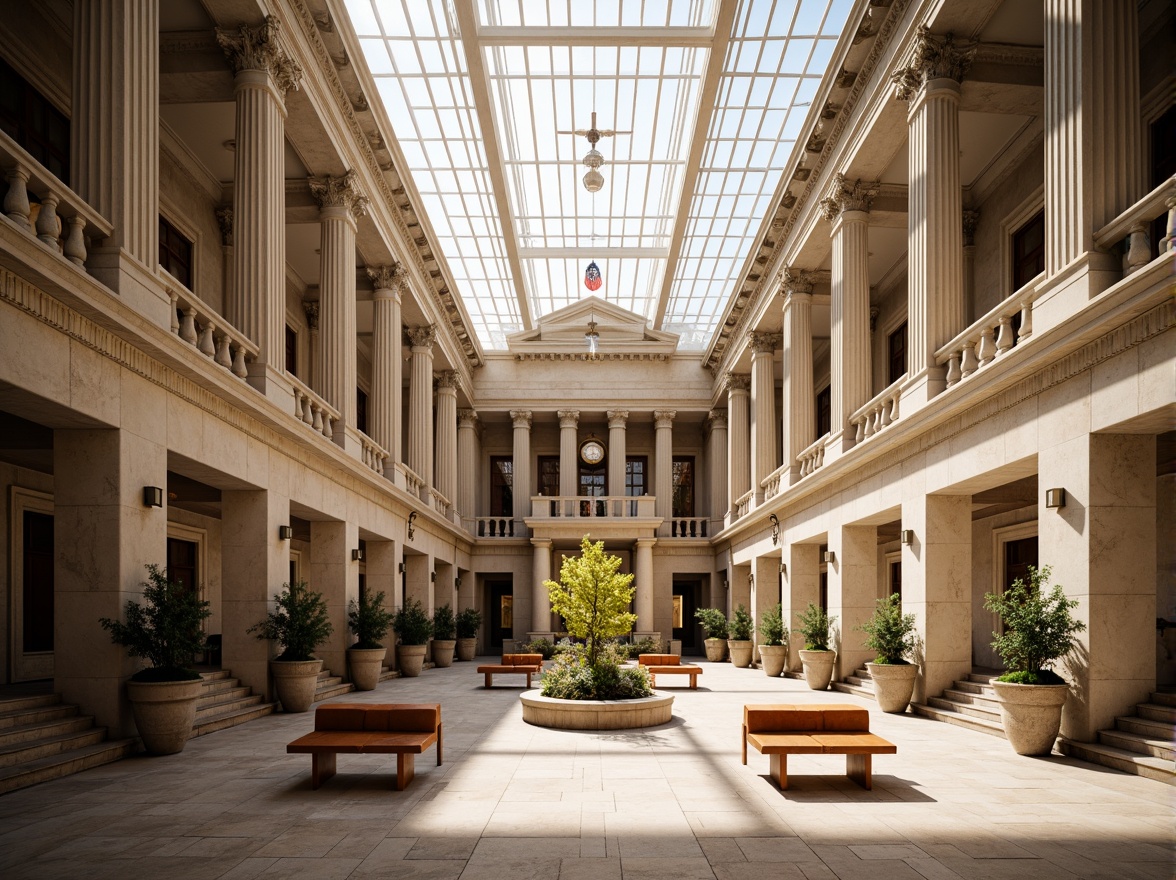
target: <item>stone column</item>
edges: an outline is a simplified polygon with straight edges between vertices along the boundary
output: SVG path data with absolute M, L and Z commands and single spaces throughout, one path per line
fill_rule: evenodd
M 399 592 L 399 578 L 398 565 L 400 561 L 400 554 L 395 541 L 368 538 L 365 542 L 365 576 L 367 594 L 373 596 L 381 592 L 385 594 L 383 607 L 391 611 L 396 609 Z M 384 665 L 390 663 L 395 652 L 391 644 L 394 640 L 390 638 L 387 643 L 390 649 Z
M 748 337 L 752 352 L 750 400 L 751 434 L 751 469 L 750 486 L 754 493 L 756 507 L 763 503 L 765 489 L 760 485 L 778 466 L 777 422 L 775 409 L 774 352 L 779 346 L 781 339 L 780 334 L 751 332 Z
M 560 429 L 560 475 L 559 492 L 561 496 L 576 496 L 578 492 L 579 476 L 578 471 L 577 434 L 579 411 L 562 410 L 557 412 Z
M 406 566 L 405 583 L 405 595 L 406 601 L 415 599 L 420 602 L 427 615 L 431 617 L 434 610 L 434 593 L 432 587 L 432 557 L 424 554 L 406 556 L 404 561 Z
M 113 225 L 113 235 L 91 250 L 87 266 L 99 279 L 144 310 L 150 309 L 168 320 L 167 297 L 151 293 L 150 278 L 158 264 L 159 45 L 158 0 L 92 0 L 74 4 L 71 127 L 71 180 L 65 182 Z
M 233 300 L 234 247 L 233 240 L 233 211 L 231 207 L 223 206 L 215 209 L 215 215 L 221 235 L 222 265 L 222 313 L 229 302 Z
M 470 529 L 478 513 L 476 503 L 478 481 L 477 428 L 478 414 L 473 409 L 460 409 L 457 413 L 458 424 L 457 441 L 458 476 L 456 506 L 463 521 Z M 472 586 L 473 576 L 472 572 L 468 577 Z
M 430 325 L 410 329 L 406 332 L 411 344 L 410 385 L 410 410 L 406 464 L 423 482 L 422 500 L 428 500 L 428 489 L 433 486 L 433 347 L 436 336 L 435 326 Z
M 606 412 L 609 429 L 609 440 L 607 474 L 607 491 L 610 496 L 624 496 L 626 491 L 626 447 L 628 410 L 615 410 Z
M 457 394 L 459 379 L 457 371 L 444 371 L 438 375 L 436 393 L 436 488 L 449 502 L 451 506 L 456 505 L 458 478 L 457 421 Z
M 250 366 L 251 377 L 269 393 L 264 377 L 267 371 L 280 376 L 284 372 L 285 284 L 285 96 L 289 89 L 298 87 L 303 72 L 279 42 L 280 23 L 269 15 L 259 27 L 241 26 L 235 29 L 217 29 L 217 40 L 227 55 L 235 73 L 236 104 L 234 194 L 234 268 L 231 300 L 227 302 L 226 319 L 261 347 L 260 362 Z
M 975 232 L 979 221 L 980 211 L 973 209 L 963 209 L 963 216 L 962 234 L 963 242 L 963 295 L 965 311 L 965 320 L 968 320 L 968 309 L 975 310 L 975 279 L 974 275 L 975 259 Z
M 725 516 L 730 507 L 727 486 L 728 475 L 727 458 L 728 445 L 727 438 L 727 420 L 725 411 L 713 410 L 708 413 L 707 424 L 709 440 L 709 451 L 708 458 L 710 483 L 709 487 L 710 493 L 709 505 L 711 528 L 711 534 L 715 534 L 722 528 Z
M 915 687 L 915 702 L 924 702 L 928 697 L 938 696 L 956 680 L 971 672 L 972 548 L 971 495 L 923 495 L 902 501 L 901 528 L 914 530 L 914 542 L 902 547 L 902 598 L 904 612 L 915 614 L 918 633 L 923 643 L 922 673 Z
M 638 538 L 635 543 L 634 585 L 635 589 L 634 605 L 637 618 L 635 630 L 639 632 L 649 632 L 653 630 L 654 593 L 653 576 L 653 547 L 656 542 L 655 538 Z
M 934 352 L 965 328 L 962 258 L 962 195 L 959 164 L 959 117 L 960 83 L 970 65 L 974 49 L 958 47 L 950 34 L 941 38 L 921 26 L 907 66 L 893 74 L 897 98 L 908 101 L 909 157 L 908 234 L 909 247 L 908 318 L 908 380 L 902 398 L 917 408 L 946 388 L 945 369 L 934 363 Z
M 402 384 L 403 380 L 401 307 L 402 291 L 407 273 L 400 263 L 390 265 L 366 268 L 373 285 L 372 392 L 371 397 L 369 427 L 373 439 L 389 454 L 389 464 L 402 462 Z
M 828 535 L 828 549 L 834 553 L 834 562 L 827 567 L 829 613 L 838 617 L 835 627 L 839 635 L 837 663 L 835 678 L 839 679 L 851 674 L 868 661 L 872 661 L 875 654 L 862 646 L 863 634 L 855 629 L 868 620 L 873 613 L 878 595 L 877 527 L 870 525 L 843 525 L 830 528 Z
M 346 649 L 350 643 L 346 612 L 349 600 L 358 597 L 359 563 L 351 559 L 351 551 L 359 546 L 358 524 L 335 521 L 312 521 L 310 555 L 306 565 L 307 579 L 311 589 L 323 595 L 333 629 L 330 638 L 316 649 L 315 655 L 323 660 L 323 669 L 341 676 L 347 676 Z
M 357 382 L 356 373 L 356 285 L 355 258 L 356 220 L 366 213 L 368 200 L 359 189 L 356 172 L 350 171 L 340 177 L 311 177 L 308 181 L 311 193 L 320 208 L 320 300 L 322 331 L 323 397 L 342 414 L 334 426 L 335 442 L 346 448 L 349 444 L 358 450 L 358 442 L 346 443 L 348 429 L 356 431 Z
M 773 608 L 781 599 L 780 556 L 758 556 L 754 561 L 752 568 L 754 583 L 751 596 L 750 610 L 758 628 L 752 636 L 757 648 L 753 653 L 753 663 L 760 663 L 760 658 L 757 646 L 764 643 L 759 631 L 763 615 Z
M 673 478 L 672 468 L 673 450 L 673 422 L 677 411 L 669 410 L 658 410 L 653 413 L 655 430 L 655 469 L 654 480 L 655 502 L 655 515 L 663 520 L 658 527 L 658 534 L 662 536 L 670 536 L 672 524 Z
M 820 544 L 808 544 L 792 543 L 786 545 L 783 553 L 786 566 L 782 587 L 782 610 L 785 623 L 793 632 L 790 640 L 789 669 L 798 669 L 801 665 L 798 651 L 804 648 L 804 640 L 795 631 L 799 628 L 801 616 L 809 604 L 818 604 L 820 596 Z
M 749 376 L 728 373 L 726 377 L 726 388 L 728 395 L 728 480 L 730 499 L 726 519 L 728 525 L 736 519 L 736 503 L 750 490 L 749 386 Z
M 815 404 L 813 382 L 812 328 L 811 320 L 813 282 L 811 273 L 787 267 L 781 277 L 781 293 L 784 297 L 783 322 L 784 367 L 783 372 L 783 459 L 789 465 L 789 485 L 797 482 L 801 477 L 797 456 L 815 441 Z
M 551 563 L 552 541 L 548 539 L 532 538 L 533 552 L 532 601 L 532 615 L 531 632 L 549 632 L 552 626 L 550 600 L 547 589 L 544 585 L 545 581 L 551 579 Z
M 530 433 L 532 422 L 532 412 L 519 410 L 510 412 L 513 426 L 512 491 L 513 515 L 515 522 L 514 533 L 515 537 L 525 537 L 527 533 L 524 520 L 531 516 L 531 470 Z
M 316 301 L 303 302 L 303 307 L 307 322 L 309 334 L 308 345 L 308 363 L 306 373 L 303 379 L 315 392 L 321 394 L 323 385 L 321 348 L 319 335 L 320 317 L 320 303 Z

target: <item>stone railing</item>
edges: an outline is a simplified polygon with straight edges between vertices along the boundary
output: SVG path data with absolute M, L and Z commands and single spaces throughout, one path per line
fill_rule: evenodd
M 706 538 L 709 520 L 705 517 L 673 517 L 670 522 L 671 527 L 670 536 L 677 538 Z
M 161 270 L 161 275 L 172 305 L 170 330 L 211 360 L 242 380 L 247 377 L 247 362 L 256 360 L 260 348 L 233 327 L 214 310 Z
M 1094 242 L 1100 248 L 1109 249 L 1120 242 L 1124 242 L 1124 274 L 1132 274 L 1152 260 L 1149 236 L 1149 225 L 1158 217 L 1167 213 L 1166 233 L 1159 243 L 1158 254 L 1162 255 L 1171 250 L 1176 250 L 1176 175 L 1163 182 L 1138 202 L 1095 233 Z
M 295 404 L 294 409 L 295 417 L 306 424 L 314 431 L 321 434 L 329 439 L 333 439 L 334 423 L 340 419 L 340 413 L 332 407 L 322 398 L 297 378 L 287 373 L 287 378 L 292 384 Z
M 829 435 L 825 434 L 798 454 L 796 460 L 800 469 L 800 477 L 802 478 L 811 474 L 822 467 L 824 463 L 825 449 L 829 439 Z
M 616 518 L 653 517 L 655 513 L 655 497 L 647 495 L 642 496 L 532 496 L 532 518 Z
M 409 494 L 422 500 L 428 500 L 426 492 L 426 488 L 424 480 L 405 464 L 401 462 L 395 465 L 402 475 L 404 482 L 404 487 Z
M 935 353 L 935 363 L 947 366 L 946 381 L 949 388 L 982 369 L 1020 342 L 1032 336 L 1032 307 L 1037 295 L 1037 287 L 1045 276 L 1037 276 L 970 326 Z M 1020 314 L 1020 327 L 1014 330 L 1013 321 Z
M 429 496 L 428 501 L 436 511 L 446 518 L 450 518 L 451 514 L 452 506 L 451 502 L 441 493 L 437 489 L 430 487 L 428 491 Z
M 852 414 L 849 421 L 855 432 L 855 445 L 878 433 L 899 419 L 899 401 L 901 394 L 901 384 L 905 380 L 905 376 L 897 380 Z
M 750 513 L 753 507 L 755 494 L 754 490 L 750 490 L 736 500 L 732 505 L 734 514 L 734 519 L 738 519 Z
M 764 495 L 765 501 L 779 494 L 784 489 L 788 487 L 787 477 L 790 470 L 790 465 L 786 463 L 778 468 L 759 483 L 764 490 Z
M 7 134 L 0 130 L 0 163 L 7 185 L 2 205 L 3 213 L 19 228 L 39 240 L 51 251 L 62 255 L 84 270 L 87 257 L 87 239 L 103 240 L 114 232 L 111 223 L 94 210 L 80 197 L 28 153 Z
M 515 533 L 513 518 L 506 516 L 492 516 L 488 517 L 477 517 L 475 521 L 475 537 L 501 538 L 514 537 Z
M 361 459 L 365 465 L 380 475 L 385 475 L 385 463 L 390 455 L 379 444 L 362 432 L 358 432 L 361 443 Z

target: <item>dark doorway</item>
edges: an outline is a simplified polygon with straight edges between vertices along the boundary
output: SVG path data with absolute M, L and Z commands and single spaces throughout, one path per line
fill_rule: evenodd
M 23 653 L 54 651 L 54 527 L 52 515 L 25 509 L 23 528 Z
M 702 585 L 701 580 L 674 580 L 672 602 L 672 639 L 681 640 L 683 655 L 696 655 L 700 653 L 701 642 L 698 624 L 695 617 L 695 613 L 701 601 Z
M 1018 579 L 1028 583 L 1028 566 L 1038 566 L 1038 540 L 1036 536 L 1005 542 L 1005 575 L 1004 590 L 1012 587 L 1014 581 Z
M 489 641 L 490 647 L 502 649 L 504 639 L 513 639 L 513 585 L 511 581 L 487 581 L 487 588 L 489 595 Z
M 899 595 L 901 601 L 902 591 L 902 564 L 900 560 L 890 561 L 890 593 Z
M 198 546 L 196 542 L 175 538 L 167 538 L 167 576 L 169 581 L 184 586 L 188 592 L 198 591 Z

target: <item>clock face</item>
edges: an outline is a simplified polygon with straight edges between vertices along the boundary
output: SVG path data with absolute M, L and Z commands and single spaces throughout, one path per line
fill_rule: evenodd
M 585 441 L 581 444 L 580 451 L 581 458 L 585 463 L 593 465 L 598 464 L 605 458 L 605 449 L 603 445 L 600 441 L 594 439 L 590 439 Z

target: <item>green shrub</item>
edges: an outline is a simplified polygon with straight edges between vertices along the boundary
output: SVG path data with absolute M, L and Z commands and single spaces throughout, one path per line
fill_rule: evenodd
M 755 629 L 754 621 L 750 614 L 743 604 L 739 604 L 736 608 L 730 622 L 729 629 L 729 638 L 734 641 L 746 641 L 751 640 Z
M 907 656 L 915 649 L 915 615 L 902 613 L 901 598 L 897 593 L 877 599 L 875 611 L 869 620 L 855 628 L 867 634 L 863 645 L 876 652 L 875 663 L 890 665 L 908 664 Z
M 1001 657 L 1008 672 L 997 680 L 1028 684 L 1051 684 L 1064 683 L 1064 679 L 1051 669 L 1052 665 L 1075 646 L 1077 634 L 1085 630 L 1085 624 L 1073 618 L 1071 611 L 1078 606 L 1078 601 L 1067 599 L 1061 585 L 1056 585 L 1046 594 L 1051 568 L 1028 566 L 1028 583 L 1019 578 L 1001 594 L 985 594 L 985 609 L 999 615 L 1004 625 L 1004 634 L 995 632 L 992 646 Z
M 782 646 L 787 644 L 787 633 L 783 621 L 781 604 L 777 603 L 766 611 L 762 616 L 759 631 L 763 645 L 772 646 Z
M 432 621 L 433 638 L 439 640 L 450 640 L 455 639 L 456 623 L 454 614 L 450 605 L 447 603 L 435 609 Z
M 333 627 L 329 619 L 326 603 L 321 594 L 310 590 L 305 582 L 298 581 L 292 584 L 283 584 L 283 589 L 275 598 L 275 609 L 268 614 L 266 618 L 248 629 L 248 633 L 256 633 L 259 640 L 275 640 L 283 647 L 283 651 L 276 659 L 280 661 L 306 661 L 314 659 L 314 650 L 332 634 Z
M 696 611 L 695 616 L 703 628 L 707 638 L 726 639 L 728 635 L 728 622 L 724 613 L 718 609 L 712 608 L 701 608 Z
M 352 647 L 360 649 L 376 649 L 384 647 L 381 643 L 391 625 L 394 614 L 384 608 L 385 592 L 374 593 L 368 592 L 357 600 L 351 599 L 348 609 L 348 627 L 358 639 Z
M 587 663 L 585 646 L 574 646 L 574 650 L 558 653 L 552 668 L 544 673 L 541 683 L 541 695 L 554 698 L 573 700 L 624 700 L 651 696 L 653 692 L 647 670 L 638 666 L 622 666 L 618 646 L 611 645 L 601 648 L 596 666 Z
M 109 632 L 113 643 L 125 647 L 129 656 L 143 658 L 151 662 L 151 667 L 136 672 L 131 679 L 141 682 L 180 681 L 198 679 L 200 674 L 189 668 L 194 654 L 204 650 L 206 640 L 202 630 L 203 621 L 210 616 L 209 603 L 200 599 L 195 589 L 169 580 L 164 571 L 154 564 L 147 564 L 149 580 L 143 584 L 143 605 L 129 600 L 125 606 L 126 623 L 104 617 L 100 619 L 101 626 Z
M 466 608 L 459 612 L 456 617 L 456 627 L 457 637 L 461 639 L 476 638 L 482 623 L 482 615 L 476 608 Z
M 418 599 L 408 599 L 402 607 L 395 613 L 392 624 L 392 628 L 400 644 L 409 646 L 416 645 L 426 645 L 433 632 L 433 623 Z
M 538 638 L 526 643 L 522 647 L 522 653 L 541 654 L 544 660 L 550 660 L 554 655 L 556 646 L 548 640 L 543 638 Z
M 829 650 L 830 628 L 836 620 L 836 616 L 831 617 L 821 608 L 811 601 L 800 616 L 800 625 L 796 630 L 803 636 L 806 650 Z

